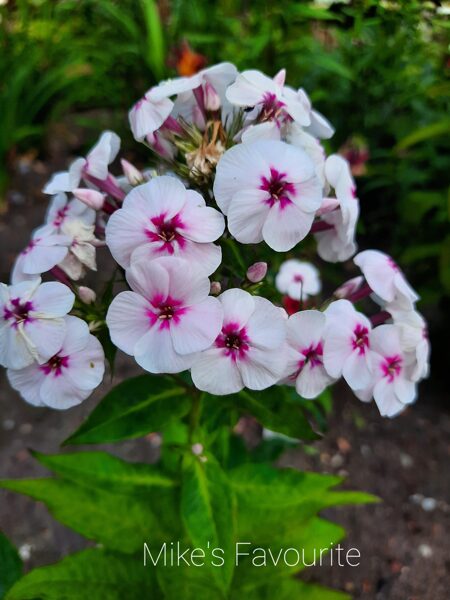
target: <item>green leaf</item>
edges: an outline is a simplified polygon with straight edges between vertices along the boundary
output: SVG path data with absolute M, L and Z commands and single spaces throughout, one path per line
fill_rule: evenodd
M 313 430 L 300 403 L 292 401 L 286 389 L 281 386 L 274 386 L 266 390 L 259 392 L 244 390 L 237 394 L 226 397 L 226 402 L 233 402 L 233 406 L 242 412 L 251 414 L 266 428 L 278 432 L 295 439 L 312 440 L 319 438 L 318 434 Z
M 42 478 L 33 480 L 0 480 L 0 487 L 26 495 L 44 503 L 52 515 L 59 521 L 89 539 L 100 542 L 108 548 L 122 552 L 131 553 L 142 547 L 145 540 L 150 539 L 155 543 L 169 539 L 175 533 L 153 512 L 152 507 L 158 508 L 160 503 L 165 502 L 165 497 L 158 492 L 143 498 L 131 498 L 126 494 L 111 493 L 105 490 L 86 487 L 64 480 Z M 173 527 L 176 523 L 176 516 L 171 514 Z
M 3 599 L 10 588 L 20 577 L 22 572 L 22 562 L 15 548 L 4 534 L 0 531 L 0 599 Z
M 326 588 L 318 585 L 306 583 L 293 579 L 285 579 L 283 580 L 278 580 L 257 588 L 251 591 L 245 595 L 246 600 L 272 600 L 275 598 L 278 600 L 294 600 L 298 599 L 305 600 L 350 600 L 350 596 L 344 593 Z
M 199 457 L 188 455 L 184 459 L 181 501 L 181 513 L 185 528 L 193 545 L 203 549 L 207 554 L 206 564 L 210 565 L 212 557 L 208 554 L 215 548 L 223 549 L 225 560 L 224 565 L 219 567 L 211 566 L 211 575 L 215 582 L 224 590 L 228 589 L 233 575 L 234 563 L 230 558 L 233 554 L 235 513 L 234 504 L 234 499 L 230 485 L 225 475 L 213 458 L 208 456 L 206 462 L 201 462 Z
M 132 494 L 151 490 L 155 487 L 169 488 L 175 486 L 176 482 L 165 475 L 156 467 L 143 463 L 130 463 L 104 452 L 82 452 L 70 454 L 47 455 L 32 451 L 33 456 L 42 464 L 61 476 L 84 485 L 104 488 L 110 491 L 115 491 Z
M 99 549 L 90 549 L 67 557 L 57 564 L 33 570 L 19 581 L 8 593 L 6 600 L 75 600 L 141 600 L 145 598 L 161 598 L 153 568 L 144 568 L 141 555 L 132 557 L 124 555 L 119 555 Z
M 174 384 L 172 380 L 159 376 L 143 375 L 123 381 L 107 394 L 77 431 L 64 442 L 64 444 L 92 444 L 113 442 L 140 437 L 152 431 L 158 431 L 171 422 L 182 417 L 188 413 L 191 403 L 184 388 Z
M 439 121 L 414 130 L 413 132 L 402 139 L 398 142 L 394 149 L 396 151 L 400 151 L 408 148 L 418 143 L 428 139 L 443 135 L 450 135 L 450 119 L 445 119 L 440 121 Z

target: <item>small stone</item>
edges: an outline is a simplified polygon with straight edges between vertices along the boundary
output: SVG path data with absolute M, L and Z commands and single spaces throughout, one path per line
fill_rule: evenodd
M 411 456 L 405 453 L 401 453 L 400 456 L 400 462 L 403 468 L 410 468 L 414 463 L 414 462 Z
M 410 501 L 415 504 L 421 504 L 424 498 L 422 494 L 414 494 L 410 496 Z
M 434 498 L 428 497 L 430 498 L 424 498 L 421 503 L 422 508 L 427 512 L 430 512 L 436 509 L 438 503 L 437 502 Z
M 344 460 L 343 456 L 339 454 L 336 454 L 331 457 L 330 463 L 330 467 L 338 469 L 342 467 L 345 461 Z
M 10 419 L 5 419 L 2 424 L 4 430 L 6 431 L 10 431 L 14 429 L 15 425 L 15 424 L 14 420 Z
M 346 454 L 350 452 L 351 450 L 351 445 L 348 440 L 340 436 L 337 440 L 337 445 L 339 450 L 342 454 Z
M 18 552 L 20 557 L 23 561 L 27 561 L 30 559 L 31 555 L 32 545 L 26 543 L 19 547 Z
M 33 428 L 33 426 L 29 423 L 23 423 L 20 427 L 19 429 L 20 433 L 26 435 L 32 432 Z
M 427 544 L 423 544 L 419 545 L 418 550 L 419 554 L 424 558 L 430 558 L 433 554 L 433 549 Z
M 368 445 L 364 444 L 362 445 L 361 446 L 361 452 L 362 456 L 366 458 L 370 456 L 372 452 L 370 447 Z

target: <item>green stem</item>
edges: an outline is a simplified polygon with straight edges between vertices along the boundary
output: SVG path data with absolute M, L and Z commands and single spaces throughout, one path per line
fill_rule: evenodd
M 193 395 L 191 413 L 190 411 L 189 428 L 189 442 L 191 443 L 195 440 L 193 439 L 199 423 L 201 412 L 201 402 L 202 398 L 200 393 L 197 391 Z

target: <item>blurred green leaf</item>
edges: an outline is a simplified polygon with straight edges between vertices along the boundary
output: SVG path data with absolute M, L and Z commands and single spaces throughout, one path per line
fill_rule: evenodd
M 169 423 L 185 415 L 189 410 L 191 402 L 187 395 L 186 389 L 181 387 L 168 378 L 161 376 L 142 375 L 125 381 L 116 386 L 107 394 L 77 431 L 66 440 L 63 444 L 91 444 L 112 442 L 140 437 L 154 431 L 159 431 Z
M 0 600 L 6 597 L 6 593 L 15 582 L 15 581 L 19 579 L 22 573 L 22 563 L 16 549 L 2 532 L 0 532 Z
M 143 568 L 141 555 L 129 557 L 122 554 L 116 554 L 100 549 L 89 549 L 67 557 L 55 565 L 39 568 L 30 572 L 15 585 L 7 595 L 6 600 L 68 600 L 125 600 L 141 600 L 145 598 L 160 598 L 154 570 Z

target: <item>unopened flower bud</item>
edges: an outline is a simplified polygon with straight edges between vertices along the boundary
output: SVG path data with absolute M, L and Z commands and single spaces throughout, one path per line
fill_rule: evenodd
M 206 82 L 204 88 L 204 105 L 206 110 L 212 111 L 216 111 L 220 109 L 221 103 L 220 98 L 217 92 L 214 87 L 208 82 Z
M 96 299 L 96 295 L 95 291 L 88 287 L 84 286 L 79 286 L 78 291 L 79 298 L 81 299 L 83 303 L 88 304 L 92 304 Z
M 210 291 L 211 295 L 219 295 L 221 292 L 221 286 L 220 282 L 216 281 L 212 281 L 210 287 Z
M 192 451 L 194 455 L 199 456 L 202 454 L 204 449 L 202 444 L 200 443 L 196 443 L 192 445 Z
M 145 178 L 142 172 L 138 170 L 135 166 L 125 159 L 121 159 L 121 164 L 123 172 L 131 186 L 135 186 L 139 185 L 145 182 Z
M 364 276 L 358 276 L 357 277 L 350 279 L 335 290 L 334 295 L 336 298 L 343 299 L 349 297 L 360 289 L 364 281 Z
M 246 275 L 248 280 L 252 283 L 258 283 L 262 281 L 265 277 L 267 273 L 268 266 L 266 262 L 256 262 L 248 268 Z
M 87 188 L 78 188 L 73 191 L 74 196 L 81 201 L 94 210 L 98 210 L 102 209 L 105 199 L 105 195 L 100 192 L 96 190 L 92 190 Z

